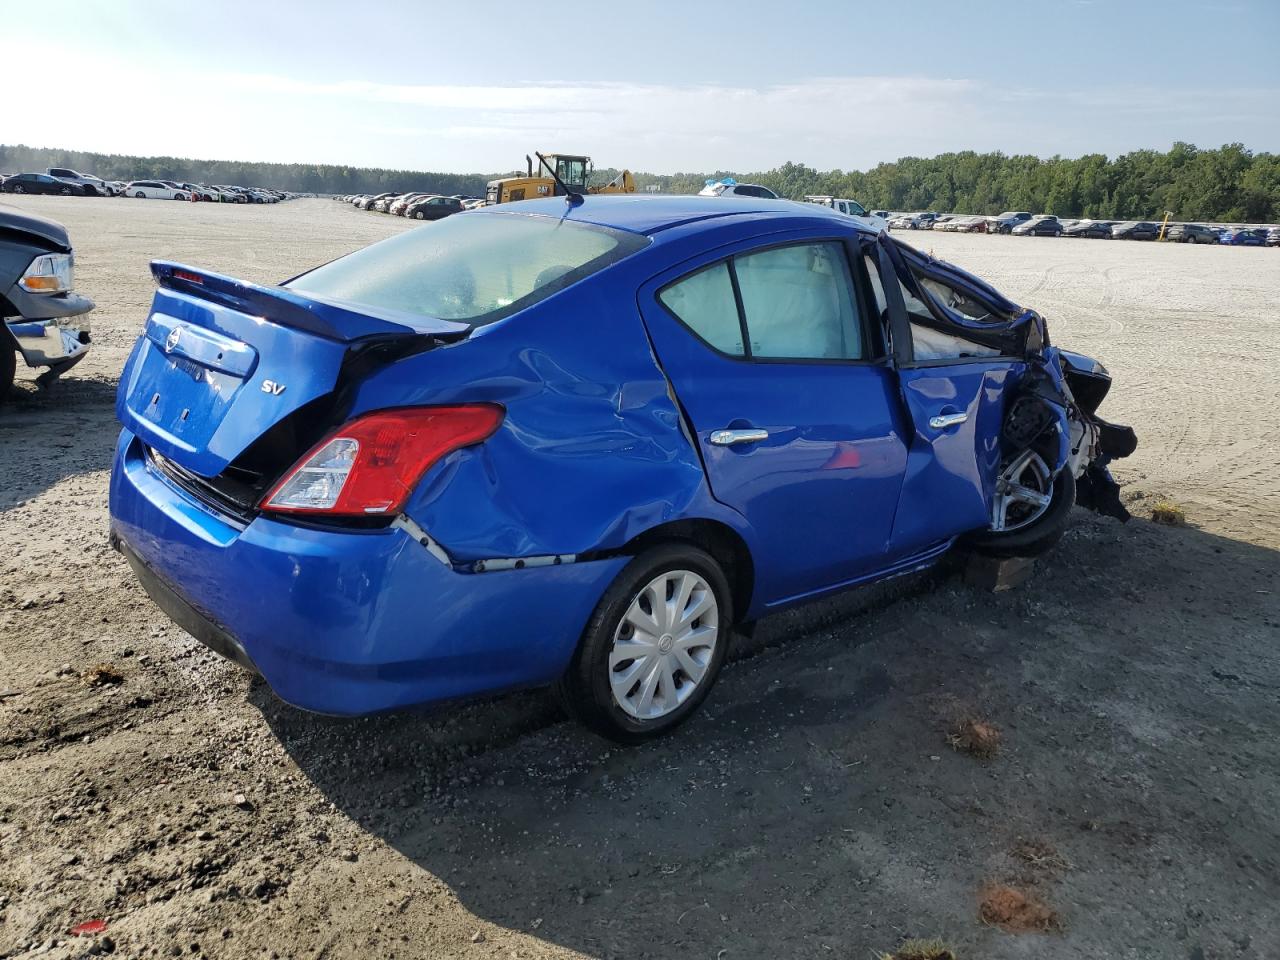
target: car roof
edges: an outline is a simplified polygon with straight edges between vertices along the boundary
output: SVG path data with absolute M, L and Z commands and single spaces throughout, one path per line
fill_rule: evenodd
M 696 222 L 740 215 L 801 217 L 838 223 L 845 229 L 850 223 L 849 219 L 824 206 L 787 200 L 774 200 L 752 197 L 723 197 L 659 195 L 615 194 L 586 196 L 580 204 L 569 206 L 563 197 L 544 198 L 522 201 L 516 204 L 491 205 L 468 213 L 485 215 L 498 213 L 549 216 L 651 236 L 669 228 Z

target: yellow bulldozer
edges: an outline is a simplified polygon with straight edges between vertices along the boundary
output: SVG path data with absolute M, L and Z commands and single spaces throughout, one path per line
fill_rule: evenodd
M 490 204 L 503 203 L 575 193 L 579 195 L 596 194 L 635 193 L 636 187 L 634 178 L 629 170 L 624 170 L 607 184 L 596 186 L 589 184 L 593 167 L 591 157 L 582 155 L 554 154 L 545 155 L 535 152 L 538 162 L 536 176 L 533 158 L 526 156 L 527 175 L 491 180 L 487 186 L 486 202 Z

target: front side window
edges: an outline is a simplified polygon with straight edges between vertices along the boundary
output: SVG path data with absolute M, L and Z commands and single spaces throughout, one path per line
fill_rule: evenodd
M 952 330 L 940 330 L 927 305 L 914 296 L 899 279 L 900 290 L 904 299 L 911 331 L 913 359 L 918 362 L 994 357 L 999 356 L 1000 351 L 958 335 Z M 926 296 L 932 296 L 942 307 L 962 312 L 973 319 L 995 319 L 980 304 L 966 299 L 959 291 L 939 281 L 917 274 L 916 278 Z
M 940 281 L 923 275 L 916 275 L 920 284 L 944 309 L 944 313 L 948 310 L 958 313 L 971 320 L 986 323 L 998 322 L 1001 318 L 993 314 L 990 308 L 979 301 L 967 296 L 958 289 Z
M 318 298 L 436 318 L 482 324 L 507 317 L 648 245 L 648 238 L 635 234 L 545 217 L 500 213 L 443 219 L 429 230 L 411 230 L 341 258 L 285 283 L 286 288 Z
M 878 263 L 869 255 L 864 255 L 864 263 L 872 290 L 879 316 L 884 317 L 889 306 L 880 276 Z

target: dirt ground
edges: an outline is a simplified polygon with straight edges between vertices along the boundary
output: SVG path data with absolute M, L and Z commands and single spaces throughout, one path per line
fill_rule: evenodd
M 910 239 L 981 274 L 1048 317 L 1055 341 L 1101 357 L 1117 380 L 1103 413 L 1136 426 L 1142 447 L 1116 470 L 1136 519 L 1126 525 L 1079 511 L 1065 539 L 1025 586 L 996 596 L 970 587 L 953 571 L 827 603 L 762 624 L 754 654 L 729 665 L 701 715 L 674 737 L 636 750 L 612 747 L 562 719 L 542 694 L 354 722 L 319 718 L 284 707 L 247 674 L 207 653 L 163 618 L 106 543 L 106 494 L 117 375 L 151 300 L 150 258 L 170 258 L 269 283 L 412 224 L 319 199 L 254 208 L 106 199 L 24 198 L 19 205 L 65 222 L 77 247 L 78 288 L 95 299 L 93 355 L 45 395 L 26 380 L 0 417 L 0 954 L 338 958 L 847 958 L 864 960 L 911 937 L 943 937 L 961 958 L 1272 958 L 1280 956 L 1280 661 L 1280 416 L 1280 251 L 923 233 Z M 965 754 L 967 719 L 999 731 L 994 757 Z M 1150 505 L 1166 498 L 1186 510 L 1185 526 L 1152 524 Z M 106 919 L 105 934 L 70 938 L 73 926 Z M 1032 923 L 999 912 L 1030 906 Z

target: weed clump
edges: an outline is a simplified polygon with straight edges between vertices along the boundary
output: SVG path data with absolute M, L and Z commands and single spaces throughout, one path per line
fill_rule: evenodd
M 1153 505 L 1151 516 L 1152 521 L 1159 524 L 1173 526 L 1181 526 L 1186 524 L 1186 515 L 1184 510 L 1178 505 L 1168 501 L 1160 501 Z
M 993 759 L 999 751 L 1002 740 L 1002 733 L 995 724 L 985 720 L 971 717 L 959 721 L 947 736 L 947 742 L 955 751 L 982 759 Z
M 993 925 L 1012 933 L 1025 933 L 1029 932 L 1048 933 L 1062 929 L 1061 919 L 1054 910 L 1030 894 L 1009 886 L 992 884 L 982 890 L 979 908 L 980 919 L 985 923 Z
M 957 960 L 957 955 L 951 947 L 940 939 L 910 939 L 903 942 L 897 949 L 890 953 L 881 953 L 879 960 Z
M 110 664 L 100 663 L 83 674 L 80 679 L 83 684 L 88 687 L 98 687 L 119 685 L 125 680 L 124 676 Z

